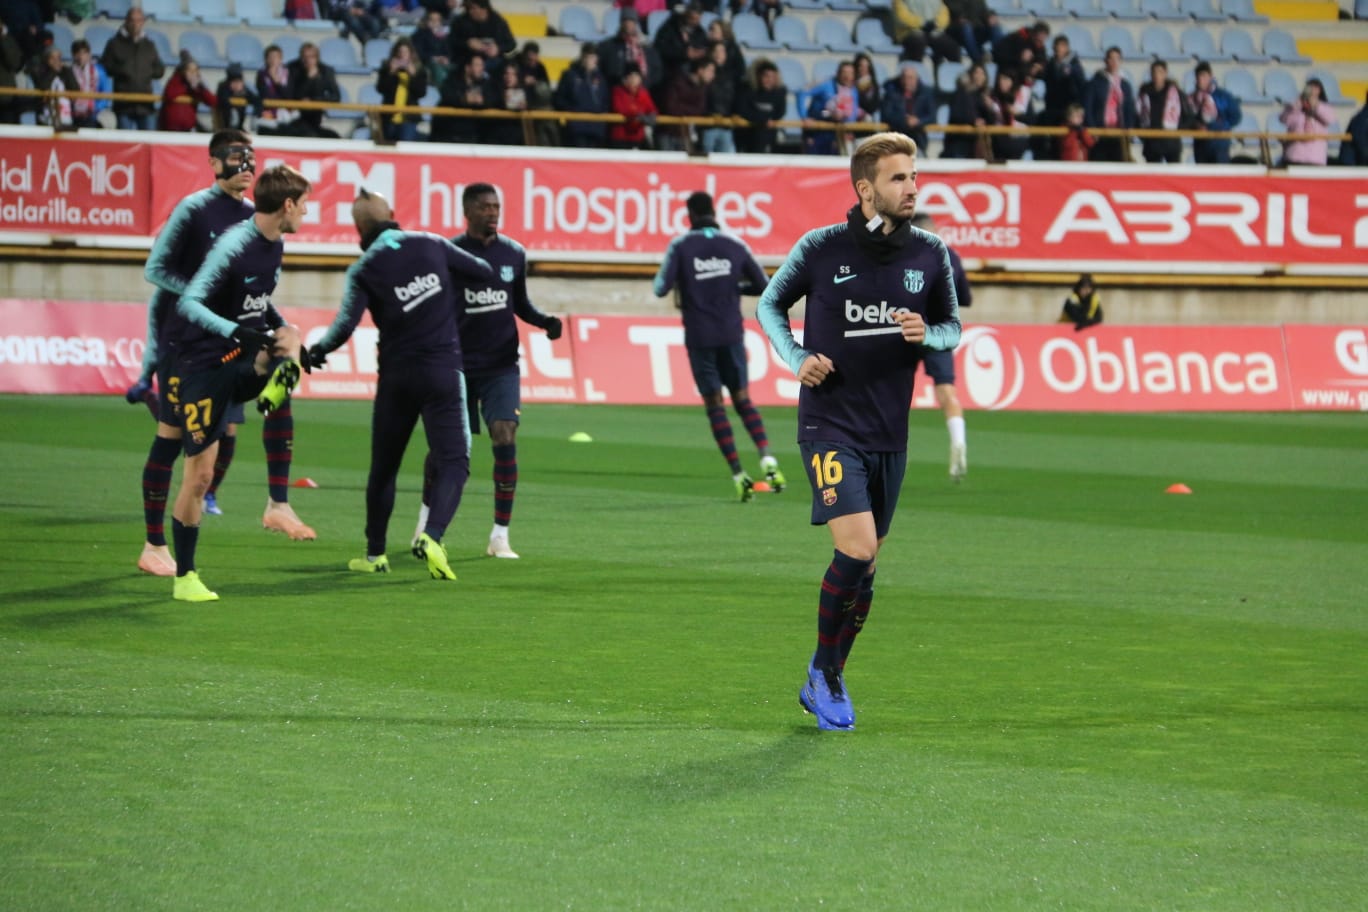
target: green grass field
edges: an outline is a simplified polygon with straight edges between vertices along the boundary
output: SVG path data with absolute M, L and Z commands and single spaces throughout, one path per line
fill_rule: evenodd
M 291 497 L 320 540 L 294 544 L 259 529 L 265 471 L 254 420 L 200 540 L 200 573 L 224 598 L 206 606 L 172 602 L 169 583 L 134 570 L 142 536 L 139 477 L 152 429 L 145 413 L 116 399 L 0 397 L 0 528 L 6 556 L 0 587 L 0 910 L 896 909 L 1346 910 L 1368 908 L 1368 419 L 1361 415 L 1113 416 L 971 413 L 968 482 L 948 483 L 940 416 L 917 413 L 902 504 L 880 567 L 874 610 L 847 672 L 859 719 L 856 733 L 819 733 L 795 700 L 815 637 L 816 588 L 831 551 L 826 531 L 808 526 L 806 486 L 736 505 L 701 409 L 529 406 L 518 441 L 522 474 L 512 534 L 521 562 L 482 558 L 492 512 L 488 440 L 476 437 L 473 478 L 447 541 L 460 582 L 434 583 L 405 549 L 416 511 L 421 443 L 410 451 L 393 526 L 388 577 L 347 574 L 346 560 L 362 553 L 369 405 L 299 402 L 295 472 L 321 484 Z M 768 409 L 765 417 L 791 480 L 801 481 L 791 410 Z M 1194 495 L 1165 495 L 1180 480 Z

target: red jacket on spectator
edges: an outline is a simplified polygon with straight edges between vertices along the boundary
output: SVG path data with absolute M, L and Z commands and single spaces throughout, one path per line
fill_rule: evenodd
M 623 124 L 611 124 L 609 131 L 610 140 L 640 145 L 645 139 L 645 125 L 641 118 L 645 116 L 658 114 L 658 110 L 648 91 L 643 87 L 639 87 L 634 94 L 623 86 L 619 85 L 613 88 L 611 98 L 612 110 L 628 119 Z
M 158 129 L 163 131 L 192 132 L 198 128 L 197 109 L 198 104 L 204 104 L 213 109 L 217 102 L 217 96 L 200 82 L 193 89 L 186 81 L 181 71 L 177 69 L 167 81 L 163 91 L 161 108 L 158 114 Z M 175 101 L 182 96 L 189 98 L 189 101 Z

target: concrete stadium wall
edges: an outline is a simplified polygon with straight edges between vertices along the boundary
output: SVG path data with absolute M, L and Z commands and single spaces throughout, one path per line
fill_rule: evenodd
M 1120 324 L 1173 324 L 1268 325 L 1283 323 L 1350 324 L 1368 322 L 1368 292 L 1355 290 L 1325 290 L 1225 288 L 1103 288 L 1103 304 L 1109 322 Z M 5 297 L 62 300 L 146 301 L 151 287 L 144 281 L 141 265 L 32 262 L 0 261 L 0 287 Z M 528 282 L 533 300 L 541 309 L 557 313 L 609 313 L 657 315 L 674 313 L 671 302 L 653 297 L 649 278 L 533 277 Z M 1056 320 L 1068 286 L 980 284 L 974 286 L 975 304 L 964 316 L 981 323 L 1044 323 Z M 275 299 L 291 306 L 335 308 L 342 297 L 344 273 L 337 270 L 292 269 L 287 265 Z

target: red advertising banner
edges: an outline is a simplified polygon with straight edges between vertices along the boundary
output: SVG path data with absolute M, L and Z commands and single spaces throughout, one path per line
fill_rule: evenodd
M 1079 334 L 1066 324 L 1045 326 L 967 326 L 956 356 L 958 394 L 968 408 L 993 410 L 1126 411 L 1368 410 L 1368 331 L 1363 327 L 1138 327 L 1098 326 Z M 668 318 L 595 315 L 569 318 L 565 335 L 552 344 L 541 331 L 522 326 L 522 396 L 527 403 L 695 404 L 697 399 L 678 322 Z M 0 299 L 0 392 L 120 394 L 137 378 L 141 361 L 146 310 L 142 305 Z M 303 398 L 368 399 L 374 392 L 376 332 L 367 318 L 349 343 L 330 356 L 327 369 L 305 377 L 298 394 Z M 752 397 L 761 405 L 793 405 L 800 389 L 787 367 L 779 362 L 757 324 L 748 320 L 745 337 Z M 315 341 L 333 317 L 327 310 L 286 309 L 285 315 Z M 931 384 L 920 379 L 913 408 L 935 408 Z
M 1288 325 L 1283 328 L 1289 369 L 1294 383 L 1294 408 L 1305 410 L 1347 410 L 1368 411 L 1368 324 L 1355 327 Z
M 70 140 L 7 138 L 0 148 L 0 231 L 62 235 L 146 236 L 155 229 L 148 213 L 153 194 L 150 166 L 150 146 L 140 144 Z
M 685 199 L 695 189 L 713 193 L 721 222 L 768 262 L 778 262 L 810 228 L 842 220 L 853 198 L 846 164 L 837 158 L 754 159 L 739 156 L 698 159 L 667 155 L 616 157 L 609 154 L 540 149 L 536 158 L 499 149 L 435 145 L 379 149 L 369 144 L 261 138 L 259 165 L 286 161 L 315 183 L 309 220 L 288 247 L 299 252 L 351 252 L 356 246 L 349 206 L 362 186 L 390 197 L 405 226 L 450 236 L 464 229 L 460 200 L 462 189 L 477 180 L 495 184 L 504 200 L 503 228 L 537 259 L 653 263 L 686 224 Z M 1148 166 L 1063 167 L 1056 163 L 1019 163 L 987 169 L 975 162 L 919 161 L 920 209 L 934 216 L 945 238 L 970 263 L 1021 269 L 1257 274 L 1274 267 L 1310 274 L 1368 275 L 1368 186 L 1363 169 Z M 147 145 L 118 136 L 86 138 L 7 137 L 0 159 L 0 235 L 78 235 L 112 245 L 147 244 L 180 199 L 207 184 L 210 174 L 200 138 L 160 136 Z

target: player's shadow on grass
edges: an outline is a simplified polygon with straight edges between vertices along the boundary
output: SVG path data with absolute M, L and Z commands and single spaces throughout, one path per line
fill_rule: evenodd
M 76 580 L 62 585 L 5 593 L 6 611 L 0 611 L 0 623 L 11 626 L 35 629 L 50 629 L 84 624 L 93 621 L 123 620 L 149 624 L 162 622 L 161 613 L 147 609 L 161 609 L 172 603 L 170 580 L 158 581 L 163 585 L 154 593 L 144 590 L 130 598 L 129 587 L 143 581 L 125 574 L 112 577 Z M 11 612 L 13 608 L 24 609 L 50 603 L 82 603 L 90 606 L 20 614 Z M 105 605 L 88 605 L 93 601 L 113 602 Z
M 664 762 L 652 769 L 620 778 L 609 778 L 604 782 L 615 796 L 630 792 L 652 803 L 680 804 L 702 802 L 791 787 L 793 773 L 815 761 L 810 733 L 802 729 L 759 745 L 737 750 L 726 750 L 720 741 L 718 750 L 713 756 L 696 756 L 707 751 L 703 744 L 692 758 L 674 763 Z

